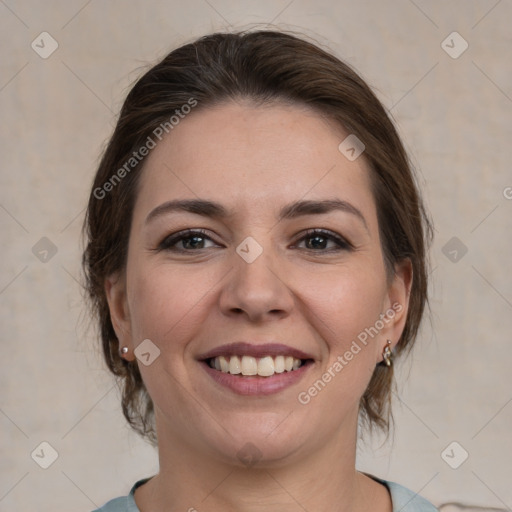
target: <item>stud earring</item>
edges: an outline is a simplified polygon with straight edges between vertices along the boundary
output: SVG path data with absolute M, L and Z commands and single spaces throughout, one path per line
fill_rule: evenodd
M 391 348 L 391 340 L 387 340 L 387 344 L 384 349 L 383 352 L 383 359 L 386 366 L 389 367 L 392 365 L 392 356 L 393 356 Z
M 129 350 L 127 346 L 122 346 L 124 347 L 120 348 L 119 353 L 121 357 L 122 357 L 127 354 Z

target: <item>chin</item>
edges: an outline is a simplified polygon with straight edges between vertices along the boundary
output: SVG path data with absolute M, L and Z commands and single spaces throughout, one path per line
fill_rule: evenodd
M 286 429 L 276 421 L 275 415 L 271 416 L 271 421 L 265 422 L 263 416 L 267 416 L 259 414 L 257 418 L 246 418 L 244 425 L 237 428 L 233 425 L 225 428 L 232 434 L 216 440 L 210 439 L 209 443 L 219 454 L 222 459 L 228 464 L 241 467 L 259 469 L 284 466 L 292 462 L 305 448 L 304 432 L 303 428 L 295 433 L 289 424 Z M 261 423 L 266 423 L 263 429 Z

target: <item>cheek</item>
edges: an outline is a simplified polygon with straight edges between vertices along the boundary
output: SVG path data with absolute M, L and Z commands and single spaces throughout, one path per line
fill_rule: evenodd
M 320 381 L 306 383 L 301 404 L 313 399 L 321 409 L 337 404 L 335 415 L 339 415 L 340 420 L 350 410 L 357 407 L 359 400 L 367 386 L 375 369 L 376 360 L 381 344 L 380 336 L 372 329 L 380 318 L 387 289 L 384 270 L 375 261 L 373 265 L 339 267 L 323 276 L 316 276 L 304 290 L 310 290 L 306 295 L 309 299 L 305 309 L 310 311 L 308 321 L 314 325 L 316 333 L 323 339 L 323 355 L 321 363 L 323 374 Z
M 371 266 L 338 268 L 323 276 L 315 276 L 314 281 L 304 288 L 305 296 L 309 297 L 309 306 L 314 314 L 326 327 L 323 331 L 331 349 L 341 350 L 367 328 L 374 325 L 381 313 L 386 293 L 385 273 L 378 270 L 378 265 L 374 265 L 374 272 Z
M 128 280 L 128 291 L 131 325 L 135 346 L 145 339 L 151 340 L 160 350 L 160 355 L 153 363 L 147 366 L 139 364 L 139 369 L 146 387 L 156 406 L 165 410 L 170 415 L 177 415 L 191 405 L 187 402 L 187 395 L 181 392 L 182 387 L 190 387 L 188 374 L 183 364 L 184 356 L 189 342 L 200 330 L 205 318 L 200 317 L 208 291 L 208 285 L 213 286 L 208 280 L 203 280 L 196 274 L 194 278 L 181 269 L 172 268 L 168 265 L 150 265 L 146 264 L 130 274 Z
M 203 323 L 198 318 L 208 299 L 208 293 L 215 285 L 215 280 L 210 276 L 203 275 L 192 269 L 174 267 L 165 264 L 137 266 L 133 264 L 133 271 L 128 277 L 128 296 L 132 331 L 135 343 L 147 338 L 151 339 L 162 350 L 175 352 L 183 350 L 186 341 L 192 337 L 194 330 Z

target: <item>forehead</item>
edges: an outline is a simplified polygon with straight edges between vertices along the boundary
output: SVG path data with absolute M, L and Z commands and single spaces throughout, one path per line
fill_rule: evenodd
M 136 207 L 146 210 L 172 198 L 190 198 L 197 197 L 213 199 L 234 207 L 248 208 L 249 203 L 258 208 L 268 209 L 283 203 L 300 199 L 322 199 L 340 197 L 355 201 L 361 208 L 374 209 L 370 186 L 369 169 L 363 157 L 350 162 L 337 148 L 348 135 L 340 126 L 307 107 L 280 104 L 257 106 L 246 103 L 231 102 L 194 112 L 183 119 L 157 145 L 147 157 L 141 179 Z

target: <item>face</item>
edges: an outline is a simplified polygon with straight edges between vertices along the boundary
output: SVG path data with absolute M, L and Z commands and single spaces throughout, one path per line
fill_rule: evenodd
M 410 283 L 409 266 L 397 267 L 395 275 L 387 275 L 380 243 L 376 207 L 370 188 L 370 174 L 363 156 L 350 162 L 337 148 L 348 134 L 310 110 L 297 106 L 256 107 L 248 103 L 228 103 L 188 115 L 148 156 L 142 174 L 132 221 L 126 269 L 122 274 L 110 277 L 105 284 L 113 323 L 121 345 L 128 345 L 131 360 L 136 352 L 142 377 L 155 406 L 159 444 L 166 440 L 201 454 L 236 463 L 251 442 L 261 460 L 277 464 L 318 451 L 355 434 L 359 402 L 389 338 L 395 345 L 404 327 Z

